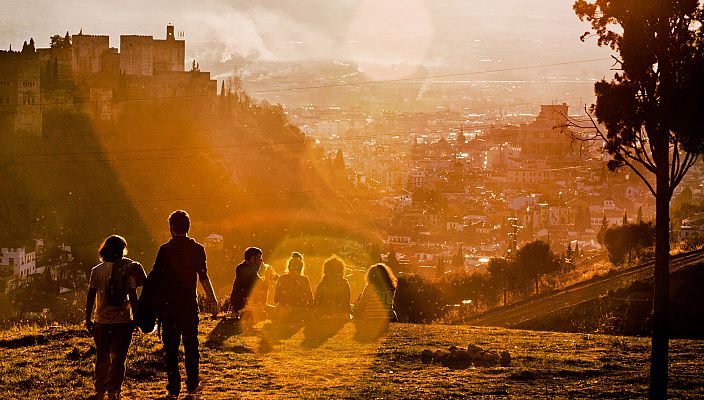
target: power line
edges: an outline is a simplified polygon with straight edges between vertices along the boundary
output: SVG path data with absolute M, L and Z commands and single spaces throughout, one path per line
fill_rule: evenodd
M 417 77 L 404 78 L 380 80 L 346 83 L 322 85 L 295 87 L 252 91 L 247 93 L 254 94 L 288 91 L 307 90 L 317 89 L 334 88 L 357 86 L 380 84 L 398 82 L 407 82 L 432 79 L 457 77 L 491 73 L 544 68 L 558 66 L 570 65 L 602 61 L 613 60 L 610 58 L 599 58 L 593 59 L 561 62 L 531 66 L 512 67 L 497 69 L 438 75 L 429 75 Z
M 246 147 L 295 146 L 306 145 L 305 141 L 297 140 L 275 141 L 277 140 L 268 141 L 215 145 L 144 149 L 77 152 L 48 153 L 38 154 L 34 153 L 18 154 L 4 154 L 10 157 L 58 157 L 100 155 L 146 153 L 153 152 L 212 151 Z M 136 158 L 112 159 L 107 158 L 91 159 L 51 160 L 31 160 L 27 161 L 13 160 L 0 161 L 0 165 L 7 164 L 38 164 L 88 162 L 115 162 L 161 160 L 202 158 L 208 155 L 199 154 L 198 155 L 156 156 Z M 441 134 L 448 131 L 444 129 L 437 129 L 433 131 L 410 131 L 369 134 L 348 135 L 329 140 L 336 143 L 364 139 L 370 140 L 381 138 L 391 138 L 403 135 L 426 134 Z M 489 128 L 500 129 L 517 126 L 506 124 L 502 125 L 486 124 L 469 126 L 473 129 L 485 129 Z M 251 153 L 244 150 L 244 152 L 212 153 L 212 157 L 231 157 Z
M 241 143 L 199 146 L 121 150 L 106 150 L 79 152 L 8 154 L 3 155 L 9 157 L 61 157 L 95 155 L 126 154 L 158 152 L 203 151 L 212 151 L 246 147 L 293 146 L 301 146 L 306 144 L 307 140 L 275 140 Z M 28 161 L 12 160 L 6 160 L 0 161 L 0 165 L 15 164 L 39 164 L 87 162 L 113 162 L 186 159 L 209 157 L 199 153 L 198 155 L 158 156 L 135 158 L 113 159 L 106 158 L 92 159 L 54 160 L 32 160 Z M 384 133 L 369 133 L 341 136 L 329 141 L 336 143 L 364 139 L 370 140 L 382 138 L 392 138 L 398 136 L 424 134 L 441 134 L 447 132 L 447 128 L 426 131 L 411 130 L 407 131 L 395 131 Z M 467 127 L 471 129 L 504 129 L 510 127 L 521 127 L 520 125 L 502 124 L 476 124 Z M 246 152 L 212 153 L 212 157 L 229 157 L 250 154 Z
M 34 207 L 57 206 L 85 206 L 98 205 L 102 206 L 115 205 L 143 204 L 147 203 L 175 202 L 200 201 L 226 200 L 266 196 L 279 196 L 302 195 L 321 193 L 337 193 L 332 189 L 317 189 L 315 190 L 283 191 L 277 191 L 253 193 L 245 193 L 237 195 L 219 196 L 204 196 L 173 198 L 145 199 L 136 199 L 120 201 L 100 201 L 78 202 L 54 202 L 32 203 L 0 203 L 0 207 Z M 584 169 L 586 166 L 565 166 L 567 167 L 548 168 L 537 170 L 529 170 L 533 172 L 565 171 L 573 169 Z M 447 180 L 437 179 L 426 179 L 424 183 L 447 183 Z M 592 167 L 586 167 L 588 170 Z
M 596 58 L 592 59 L 568 61 L 547 64 L 512 67 L 496 69 L 462 72 L 449 74 L 427 75 L 415 77 L 380 80 L 370 80 L 358 82 L 308 86 L 248 91 L 245 90 L 245 94 L 257 94 L 290 91 L 349 87 L 371 85 L 399 82 L 409 82 L 445 78 L 476 75 L 491 73 L 517 71 L 587 63 L 613 60 L 610 58 Z M 175 99 L 210 98 L 215 99 L 219 97 L 216 92 L 212 94 L 198 94 L 166 96 L 144 97 L 140 98 L 118 99 L 113 98 L 108 102 L 117 103 L 157 101 Z M 70 104 L 76 105 L 85 104 L 95 104 L 109 101 L 95 100 L 87 100 L 83 101 L 74 101 L 70 103 L 50 104 L 29 104 L 21 105 L 24 107 L 47 107 Z
M 143 136 L 151 136 L 157 132 L 161 133 L 163 130 L 133 130 L 128 132 L 116 133 L 103 133 L 64 135 L 31 136 L 23 135 L 16 135 L 0 136 L 0 139 L 23 140 L 64 139 L 71 138 L 87 138 L 110 137 Z M 279 123 L 248 126 L 235 126 L 223 128 L 222 127 L 212 128 L 184 129 L 173 132 L 176 133 L 189 131 L 195 133 L 202 133 L 223 131 L 225 132 L 234 129 L 256 129 L 281 128 L 286 129 L 292 127 L 301 129 L 301 126 L 295 125 L 289 120 L 286 124 L 282 125 Z M 574 100 L 584 100 L 596 97 L 592 95 L 590 96 L 585 96 L 565 98 L 555 98 L 548 101 L 538 101 L 518 103 L 508 103 L 496 105 L 486 108 L 499 109 L 507 109 L 524 106 L 535 105 L 541 105 L 554 102 L 562 102 Z M 478 126 L 479 128 L 488 127 L 495 127 L 495 125 L 489 125 L 483 124 Z M 402 117 L 408 113 L 402 113 L 397 116 Z M 507 123 L 503 126 L 510 126 Z
M 239 195 L 217 196 L 199 196 L 193 197 L 171 198 L 147 199 L 139 199 L 119 201 L 100 201 L 78 202 L 56 202 L 34 203 L 0 203 L 0 206 L 19 207 L 34 207 L 57 206 L 85 206 L 98 205 L 102 206 L 109 205 L 128 205 L 137 203 L 140 204 L 147 203 L 200 201 L 225 200 L 242 198 L 268 196 L 301 195 L 316 193 L 324 193 L 335 192 L 331 189 L 320 189 L 316 190 L 286 191 L 270 192 L 248 193 Z

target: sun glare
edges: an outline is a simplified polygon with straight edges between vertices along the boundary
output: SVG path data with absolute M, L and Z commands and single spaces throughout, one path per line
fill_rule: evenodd
M 358 63 L 360 71 L 370 78 L 375 80 L 386 79 L 396 79 L 411 76 L 426 59 L 427 53 L 433 38 L 434 29 L 432 20 L 421 0 L 396 0 L 379 2 L 372 0 L 365 0 L 359 6 L 348 29 L 347 34 L 351 58 Z

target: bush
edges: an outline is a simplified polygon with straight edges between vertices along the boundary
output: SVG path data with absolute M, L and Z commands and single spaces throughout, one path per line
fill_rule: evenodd
M 446 312 L 446 302 L 442 293 L 439 282 L 429 280 L 417 275 L 411 274 L 399 276 L 398 285 L 395 300 L 395 307 L 399 321 L 403 322 L 420 323 L 429 323 L 443 316 Z

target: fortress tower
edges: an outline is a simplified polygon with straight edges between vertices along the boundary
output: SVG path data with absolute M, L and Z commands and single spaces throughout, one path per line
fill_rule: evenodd
M 83 75 L 100 73 L 103 69 L 103 64 L 102 62 L 104 55 L 109 49 L 109 36 L 105 35 L 85 35 L 81 33 L 72 36 L 72 46 L 71 65 L 73 73 Z
M 168 24 L 166 34 L 166 39 L 163 40 L 155 39 L 151 36 L 125 35 L 120 36 L 120 68 L 126 75 L 149 76 L 165 72 L 183 72 L 185 60 L 185 40 L 176 39 L 174 33 L 174 27 Z
M 0 51 L 0 126 L 8 127 L 7 131 L 20 135 L 41 136 L 42 122 L 40 88 L 40 67 L 33 39 L 29 43 L 25 43 L 21 51 Z
M 185 71 L 185 41 L 182 36 L 175 33 L 174 26 L 167 25 L 165 39 L 155 39 L 151 36 L 141 35 L 120 35 L 120 50 L 110 46 L 108 35 L 86 35 L 81 32 L 72 36 L 67 32 L 63 40 L 57 40 L 50 48 L 35 49 L 33 40 L 23 46 L 22 51 L 0 51 L 0 134 L 19 135 L 42 135 L 43 122 L 49 114 L 76 111 L 85 112 L 96 121 L 109 124 L 115 122 L 128 103 L 114 100 L 154 98 L 167 98 L 174 102 L 182 101 L 195 95 L 202 95 L 204 99 L 217 96 L 217 82 L 210 80 L 210 72 Z M 207 100 L 202 100 L 200 104 L 207 110 Z

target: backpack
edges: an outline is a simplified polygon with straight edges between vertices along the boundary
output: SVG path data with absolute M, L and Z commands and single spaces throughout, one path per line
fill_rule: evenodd
M 144 333 L 149 333 L 153 332 L 157 325 L 157 321 L 163 314 L 165 306 L 164 296 L 162 292 L 164 286 L 163 279 L 163 272 L 154 269 L 147 275 L 139 300 L 136 318 L 136 323 L 139 329 Z
M 108 304 L 117 307 L 122 306 L 128 299 L 128 281 L 129 271 L 133 261 L 128 258 L 123 258 L 113 262 L 112 268 L 106 292 L 106 300 Z

